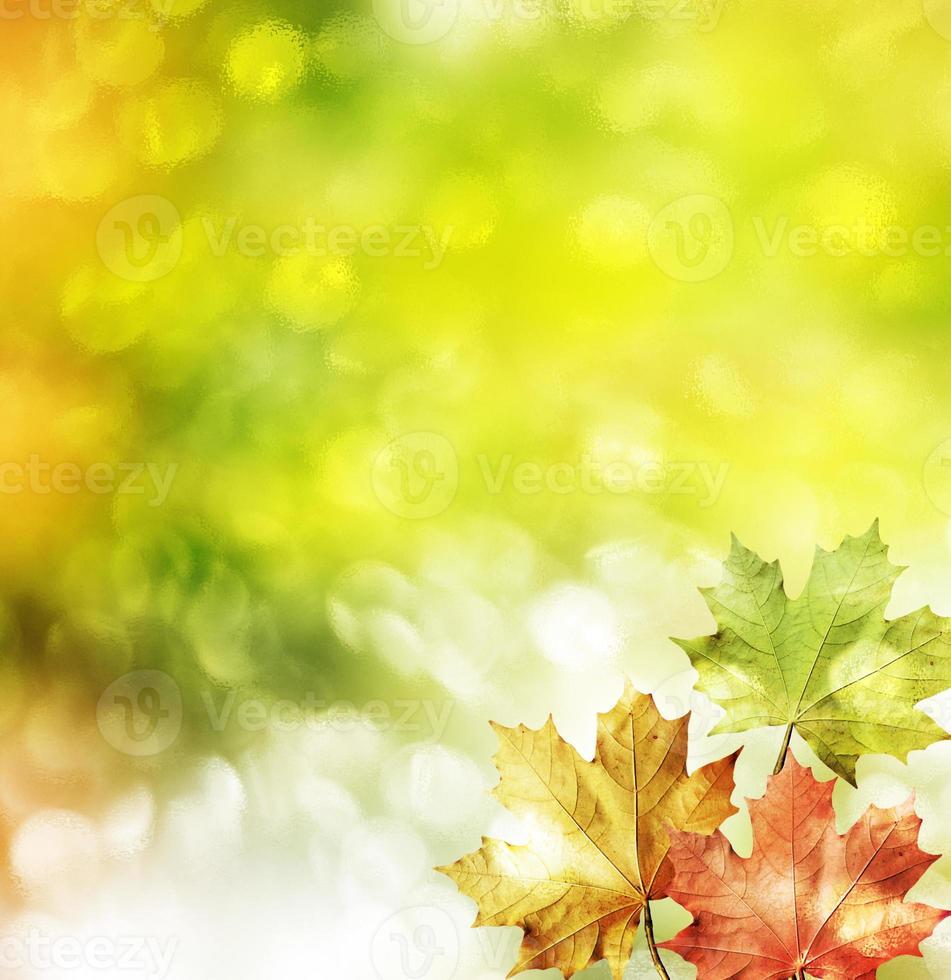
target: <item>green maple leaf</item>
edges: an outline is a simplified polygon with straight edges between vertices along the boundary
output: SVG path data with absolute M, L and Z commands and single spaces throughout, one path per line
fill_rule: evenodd
M 947 733 L 915 705 L 951 687 L 951 621 L 925 608 L 889 622 L 883 615 L 895 581 L 903 568 L 890 564 L 876 521 L 865 535 L 847 538 L 831 553 L 818 548 L 804 594 L 793 600 L 785 594 L 779 562 L 767 563 L 734 539 L 721 584 L 702 591 L 718 624 L 716 634 L 692 640 L 677 640 L 699 673 L 699 688 L 728 712 L 713 733 L 738 732 L 765 726 L 787 726 L 780 766 L 793 730 L 797 731 L 828 767 L 854 785 L 857 758 L 864 753 L 886 753 L 905 761 L 908 752 L 948 737 Z

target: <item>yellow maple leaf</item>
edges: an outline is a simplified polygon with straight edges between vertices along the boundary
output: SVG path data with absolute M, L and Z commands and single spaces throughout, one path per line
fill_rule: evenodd
M 599 719 L 594 761 L 585 760 L 559 736 L 550 717 L 540 730 L 493 725 L 501 744 L 494 761 L 502 778 L 493 795 L 524 823 L 530 842 L 522 846 L 484 838 L 482 848 L 441 870 L 478 904 L 477 926 L 519 926 L 525 933 L 517 962 L 509 976 L 526 970 L 557 968 L 567 977 L 605 958 L 616 980 L 621 979 L 643 913 L 651 953 L 662 972 L 650 925 L 649 900 L 663 897 L 670 878 L 668 827 L 710 835 L 736 808 L 730 803 L 736 754 L 686 774 L 688 715 L 673 721 L 662 718 L 652 699 L 628 685 L 619 703 Z

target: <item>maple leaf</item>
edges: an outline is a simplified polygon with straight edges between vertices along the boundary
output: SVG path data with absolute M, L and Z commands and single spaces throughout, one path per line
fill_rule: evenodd
M 938 857 L 924 853 L 916 844 L 921 823 L 914 812 L 912 799 L 894 809 L 869 808 L 844 836 L 837 835 L 832 799 L 834 781 L 820 783 L 790 755 L 781 773 L 770 777 L 764 799 L 749 802 L 755 844 L 749 859 L 740 858 L 720 831 L 710 837 L 672 831 L 670 857 L 674 872 L 667 893 L 694 915 L 694 922 L 661 947 L 675 951 L 698 967 L 698 980 L 774 980 L 808 975 L 829 980 L 872 980 L 879 965 L 899 955 L 920 955 L 918 945 L 950 913 L 902 899 Z
M 876 521 L 865 535 L 847 538 L 833 553 L 818 548 L 804 594 L 793 600 L 785 594 L 779 562 L 767 563 L 734 539 L 720 585 L 702 591 L 719 626 L 714 636 L 675 641 L 686 651 L 699 675 L 698 687 L 726 709 L 727 715 L 713 733 L 742 732 L 755 727 L 786 726 L 786 734 L 776 771 L 780 771 L 793 729 L 797 730 L 824 763 L 854 786 L 856 760 L 863 753 L 888 753 L 905 762 L 908 753 L 949 735 L 915 705 L 951 686 L 951 622 L 926 609 L 889 621 L 883 615 L 901 568 L 889 564 Z
M 530 843 L 517 846 L 484 837 L 482 849 L 441 870 L 478 904 L 477 926 L 520 926 L 525 932 L 517 963 L 510 975 L 529 969 L 558 968 L 568 977 L 598 960 L 607 959 L 615 980 L 621 980 L 642 914 L 650 948 L 659 972 L 666 976 L 653 942 L 648 900 L 663 896 L 669 873 L 667 827 L 709 834 L 737 809 L 730 802 L 735 754 L 686 775 L 688 716 L 671 721 L 660 716 L 652 699 L 629 686 L 612 711 L 599 716 L 595 758 L 590 763 L 559 737 L 551 719 L 539 730 L 493 726 L 501 743 L 494 760 L 502 778 L 493 795 L 524 822 Z

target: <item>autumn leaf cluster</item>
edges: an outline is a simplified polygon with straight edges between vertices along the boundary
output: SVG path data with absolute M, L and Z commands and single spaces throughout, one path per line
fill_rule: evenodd
M 834 774 L 854 784 L 857 759 L 865 753 L 888 753 L 900 759 L 948 735 L 916 705 L 951 686 L 951 623 L 926 609 L 891 621 L 883 615 L 900 569 L 890 564 L 876 524 L 864 536 L 848 539 L 834 552 L 818 550 L 804 594 L 793 600 L 786 595 L 778 562 L 766 563 L 734 539 L 721 582 L 704 593 L 718 626 L 714 635 L 679 642 L 698 673 L 698 687 L 727 712 L 714 732 L 744 732 L 769 725 L 783 727 L 782 751 L 763 799 L 748 802 L 755 844 L 749 858 L 738 856 L 719 827 L 737 809 L 732 803 L 736 754 L 687 773 L 688 717 L 663 719 L 651 698 L 628 685 L 616 707 L 598 719 L 595 757 L 587 761 L 559 737 L 551 719 L 539 730 L 494 726 L 499 739 L 497 798 L 528 827 L 529 841 L 519 846 L 492 839 L 444 870 L 476 902 L 478 926 L 518 926 L 525 932 L 514 973 L 556 967 L 567 977 L 605 959 L 615 980 L 621 980 L 639 928 L 643 928 L 656 970 L 668 977 L 661 950 L 677 953 L 697 967 L 698 980 L 871 979 L 880 965 L 899 955 L 914 954 L 948 912 L 904 899 L 936 858 L 918 847 L 919 821 L 911 800 L 889 811 L 870 807 L 845 834 L 838 834 L 832 800 L 834 781 L 820 782 L 787 751 L 795 731 Z M 667 943 L 655 943 L 650 902 L 671 897 L 693 914 L 693 922 Z

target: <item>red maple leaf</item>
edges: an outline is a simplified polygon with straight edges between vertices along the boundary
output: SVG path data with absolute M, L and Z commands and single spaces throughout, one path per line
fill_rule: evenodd
M 830 980 L 872 980 L 879 965 L 902 954 L 921 955 L 917 947 L 950 912 L 902 900 L 937 857 L 923 852 L 917 844 L 921 822 L 914 813 L 913 798 L 895 809 L 870 808 L 842 837 L 836 832 L 832 796 L 834 782 L 820 783 L 790 756 L 782 772 L 769 780 L 766 796 L 749 804 L 754 836 L 753 852 L 747 860 L 737 855 L 721 832 L 709 837 L 671 830 L 670 858 L 675 874 L 666 892 L 695 916 L 693 923 L 664 945 L 697 966 L 699 980 L 772 980 L 809 975 Z

